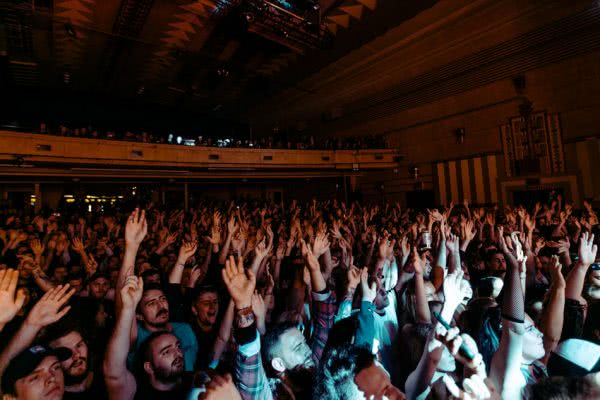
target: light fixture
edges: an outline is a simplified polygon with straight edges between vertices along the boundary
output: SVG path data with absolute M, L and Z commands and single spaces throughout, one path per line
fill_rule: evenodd
M 419 179 L 419 168 L 415 166 L 412 166 L 409 171 L 410 174 L 415 181 Z

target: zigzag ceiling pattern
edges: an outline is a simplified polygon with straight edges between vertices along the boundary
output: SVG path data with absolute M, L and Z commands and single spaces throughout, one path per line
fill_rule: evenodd
M 94 10 L 96 6 L 96 0 L 56 0 L 54 11 L 54 27 L 53 31 L 54 35 L 56 60 L 63 70 L 74 71 L 80 67 L 85 56 L 88 33 L 86 29 L 76 29 L 80 27 L 86 28 L 94 24 Z M 67 30 L 65 25 L 71 24 L 73 28 L 71 35 Z
M 176 55 L 178 50 L 185 50 L 187 46 L 201 29 L 207 26 L 207 21 L 219 5 L 219 1 L 203 0 L 199 0 L 190 4 L 178 6 L 177 11 L 172 17 L 164 31 L 163 36 L 160 40 L 160 46 L 154 51 L 151 59 L 142 72 L 140 78 L 141 81 L 150 81 L 154 80 L 164 71 L 176 61 Z M 209 29 L 204 32 L 206 38 L 208 37 Z
M 365 8 L 372 11 L 377 7 L 377 0 L 345 0 L 344 2 L 328 11 L 324 18 L 324 22 L 330 32 L 335 35 L 338 33 L 339 29 L 349 29 L 352 20 L 359 21 L 364 14 Z M 269 60 L 260 66 L 254 73 L 267 76 L 273 75 L 281 71 L 281 69 L 289 65 L 298 59 L 298 54 L 291 51 L 282 54 L 274 58 Z

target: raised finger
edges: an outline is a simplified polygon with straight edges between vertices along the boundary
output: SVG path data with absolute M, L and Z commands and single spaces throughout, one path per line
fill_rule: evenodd
M 0 270 L 0 290 L 7 290 L 9 283 L 10 270 L 6 269 L 2 270 Z
M 6 275 L 10 277 L 8 289 L 9 293 L 14 293 L 16 289 L 17 283 L 18 285 L 19 271 L 17 270 L 7 270 L 9 271 Z

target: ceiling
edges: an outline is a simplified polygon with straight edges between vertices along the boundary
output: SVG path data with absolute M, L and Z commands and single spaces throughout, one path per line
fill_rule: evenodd
M 191 114 L 234 119 L 245 119 L 244 110 L 295 84 L 305 77 L 320 70 L 346 54 L 433 5 L 438 1 L 353 0 L 22 0 L 0 0 L 1 21 L 0 38 L 0 83 L 6 92 L 24 93 L 27 100 L 52 95 L 67 97 L 79 103 L 98 101 L 118 104 L 153 105 Z

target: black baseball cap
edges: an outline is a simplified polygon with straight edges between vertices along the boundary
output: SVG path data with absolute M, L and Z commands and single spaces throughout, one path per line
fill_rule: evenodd
M 16 381 L 31 374 L 46 357 L 55 356 L 60 362 L 67 360 L 72 356 L 72 352 L 68 348 L 61 347 L 54 349 L 49 348 L 39 345 L 35 345 L 23 351 L 13 358 L 6 369 L 2 377 L 2 391 L 7 394 L 14 394 L 14 386 Z

